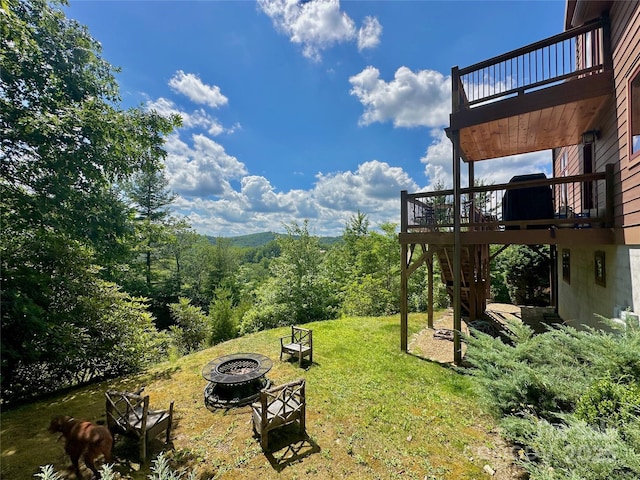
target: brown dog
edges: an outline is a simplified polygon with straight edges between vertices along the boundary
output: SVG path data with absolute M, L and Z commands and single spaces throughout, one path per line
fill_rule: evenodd
M 79 420 L 69 416 L 57 416 L 52 419 L 48 430 L 52 433 L 60 432 L 65 438 L 65 451 L 70 457 L 78 477 L 81 478 L 78 462 L 80 457 L 84 454 L 84 461 L 86 465 L 95 475 L 97 479 L 100 479 L 100 474 L 96 468 L 94 462 L 100 455 L 104 456 L 106 462 L 111 461 L 111 452 L 113 444 L 113 439 L 111 434 L 107 428 L 103 426 L 94 424 L 88 421 Z

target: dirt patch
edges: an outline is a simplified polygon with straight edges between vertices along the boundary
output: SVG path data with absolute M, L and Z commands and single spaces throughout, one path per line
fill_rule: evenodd
M 448 311 L 439 318 L 434 319 L 434 323 L 433 328 L 426 328 L 413 335 L 409 342 L 408 349 L 410 353 L 439 363 L 450 364 L 454 363 L 454 344 L 452 340 L 448 338 L 447 332 L 453 332 L 453 311 Z M 462 328 L 463 333 L 468 333 L 468 328 L 463 321 Z M 466 346 L 463 342 L 462 347 L 462 351 L 463 357 L 466 350 Z
M 450 364 L 454 363 L 454 350 L 453 341 L 446 338 L 445 331 L 453 331 L 453 311 L 449 310 L 438 318 L 434 320 L 433 328 L 425 328 L 419 332 L 413 335 L 409 342 L 408 349 L 410 353 L 439 363 Z M 519 320 L 521 313 L 521 307 L 515 305 L 498 303 L 487 304 L 487 309 L 513 319 Z M 467 325 L 463 320 L 461 327 L 464 334 L 468 334 L 469 332 Z M 461 344 L 463 357 L 466 351 L 466 344 Z

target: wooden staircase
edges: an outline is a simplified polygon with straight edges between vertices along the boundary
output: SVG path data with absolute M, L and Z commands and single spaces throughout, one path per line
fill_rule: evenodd
M 470 245 L 461 247 L 461 305 L 462 315 L 467 317 L 471 320 L 475 319 L 482 315 L 486 307 L 486 301 L 488 297 L 490 284 L 489 269 L 490 258 L 488 245 Z M 453 245 L 446 245 L 437 249 L 436 253 L 441 269 L 441 277 L 453 304 L 454 269 L 453 271 L 454 250 Z

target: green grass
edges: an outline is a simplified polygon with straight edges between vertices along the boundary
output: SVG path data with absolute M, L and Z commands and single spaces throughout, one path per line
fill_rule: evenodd
M 160 364 L 141 375 L 78 389 L 2 413 L 1 422 L 1 477 L 7 480 L 33 478 L 40 465 L 53 464 L 60 472 L 69 465 L 61 442 L 46 430 L 51 416 L 66 414 L 95 421 L 104 420 L 104 391 L 111 388 L 132 390 L 144 384 L 154 407 L 163 409 L 174 399 L 176 423 L 173 433 L 173 449 L 168 454 L 175 465 L 196 468 L 201 478 L 265 479 L 270 478 L 335 478 L 470 479 L 483 477 L 483 466 L 493 460 L 489 456 L 496 440 L 493 420 L 478 400 L 473 378 L 462 375 L 449 368 L 400 351 L 399 316 L 377 318 L 351 318 L 307 324 L 314 332 L 314 364 L 305 370 L 299 368 L 296 362 L 279 362 L 279 337 L 289 330 L 284 328 L 261 332 L 233 340 L 171 362 Z M 214 357 L 235 352 L 255 352 L 265 354 L 275 361 L 268 375 L 277 385 L 303 376 L 307 383 L 307 440 L 290 443 L 295 437 L 285 431 L 269 438 L 276 450 L 266 456 L 253 436 L 249 407 L 211 412 L 204 407 L 203 392 L 206 382 L 201 375 L 202 367 Z M 137 466 L 136 444 L 126 439 L 117 441 L 115 453 L 119 461 L 115 469 L 123 478 L 146 479 L 150 466 Z M 410 317 L 410 328 L 414 333 L 427 322 L 423 314 Z M 163 447 L 159 438 L 152 446 L 152 453 L 158 453 Z

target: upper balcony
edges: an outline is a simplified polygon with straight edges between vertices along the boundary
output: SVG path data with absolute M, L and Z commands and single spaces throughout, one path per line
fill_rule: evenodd
M 593 129 L 599 110 L 614 91 L 608 16 L 598 20 L 530 45 L 462 69 L 452 68 L 452 111 L 448 133 L 459 132 L 462 159 L 469 162 L 543 150 L 580 143 L 583 132 Z

